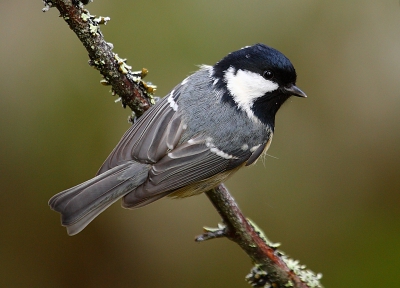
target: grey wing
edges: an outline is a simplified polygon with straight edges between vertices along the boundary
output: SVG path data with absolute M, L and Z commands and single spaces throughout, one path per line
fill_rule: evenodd
M 153 201 L 154 198 L 159 198 L 186 187 L 193 185 L 191 189 L 198 189 L 198 193 L 210 189 L 222 181 L 222 178 L 212 178 L 217 175 L 227 175 L 236 168 L 244 164 L 251 155 L 251 152 L 239 150 L 231 154 L 223 153 L 219 153 L 207 146 L 203 137 L 197 137 L 179 145 L 173 150 L 166 155 L 159 161 L 153 165 L 149 172 L 149 176 L 146 182 L 133 192 L 126 195 L 123 201 L 123 205 L 125 208 L 142 206 Z M 212 179 L 214 185 L 209 186 L 202 181 Z M 200 187 L 197 185 L 205 185 Z
M 141 117 L 124 135 L 118 144 L 111 153 L 97 173 L 98 175 L 112 168 L 122 164 L 127 161 L 134 160 L 141 163 L 154 164 L 164 156 L 168 151 L 173 149 L 177 144 L 184 129 L 184 124 L 181 116 L 167 99 L 171 95 L 167 95 Z M 175 101 L 180 95 L 181 86 L 179 84 L 173 91 L 172 99 Z
M 186 186 L 209 178 L 217 174 L 227 172 L 236 168 L 244 164 L 248 166 L 250 161 L 255 162 L 252 158 L 259 157 L 261 153 L 258 150 L 262 151 L 265 145 L 260 145 L 260 148 L 253 152 L 245 151 L 238 149 L 228 154 L 214 147 L 210 148 L 200 136 L 180 145 L 175 149 L 169 153 L 153 166 L 149 172 L 149 180 L 144 184 L 144 188 L 150 192 L 154 189 L 161 191 L 169 191 L 178 189 Z

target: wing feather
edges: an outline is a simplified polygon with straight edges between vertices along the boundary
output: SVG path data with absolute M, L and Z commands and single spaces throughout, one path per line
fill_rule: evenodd
M 120 141 L 102 165 L 97 174 L 98 175 L 112 168 L 122 164 L 128 161 L 134 160 L 141 163 L 151 164 L 155 163 L 159 160 L 172 148 L 178 143 L 182 133 L 184 124 L 180 115 L 168 104 L 167 96 L 149 110 L 133 125 L 128 130 L 123 136 Z
M 135 141 L 135 136 L 132 140 L 135 144 L 130 149 L 132 157 L 138 160 L 143 160 L 148 161 L 151 163 L 156 163 L 160 158 L 157 157 L 157 150 L 161 151 L 166 152 L 168 148 L 165 141 L 161 141 L 166 138 L 165 133 L 172 117 L 176 112 L 172 109 L 164 109 L 162 114 L 158 117 L 157 121 L 152 121 L 143 134 L 141 134 L 146 136 Z
M 215 153 L 211 152 L 210 148 L 205 145 L 205 141 L 190 141 L 184 143 L 176 148 L 165 156 L 157 163 L 153 165 L 149 173 L 149 179 L 144 183 L 143 188 L 150 195 L 171 191 L 181 188 L 206 179 L 220 173 L 233 169 L 242 164 L 250 157 L 251 153 L 242 151 L 240 154 L 234 155 L 234 159 L 227 159 L 220 156 Z

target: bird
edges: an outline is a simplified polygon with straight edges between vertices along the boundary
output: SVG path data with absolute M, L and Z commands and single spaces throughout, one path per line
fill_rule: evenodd
M 239 169 L 253 164 L 269 149 L 274 132 L 276 113 L 284 102 L 292 96 L 307 97 L 303 91 L 296 86 L 297 74 L 290 60 L 277 50 L 260 42 L 230 53 L 214 65 L 201 65 L 197 71 L 187 77 L 140 117 L 126 132 L 100 168 L 95 177 L 83 183 L 54 195 L 48 202 L 50 208 L 61 214 L 61 224 L 66 227 L 68 235 L 74 235 L 80 232 L 96 217 L 113 203 L 122 198 L 122 208 L 136 208 L 144 206 L 166 196 L 177 198 L 189 197 L 211 190 L 226 180 Z

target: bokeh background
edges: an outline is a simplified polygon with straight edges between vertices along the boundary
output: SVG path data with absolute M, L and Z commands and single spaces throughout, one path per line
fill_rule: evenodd
M 309 95 L 307 99 L 292 98 L 278 113 L 275 137 L 267 158 L 255 166 L 238 173 L 227 184 L 245 214 L 257 223 L 271 240 L 283 243 L 282 250 L 314 271 L 323 273 L 322 283 L 327 287 L 398 287 L 400 262 L 400 9 L 399 1 L 321 1 L 317 0 L 211 1 L 113 1 L 97 0 L 88 6 L 91 13 L 112 18 L 102 29 L 107 41 L 114 43 L 116 52 L 138 71 L 144 66 L 150 70 L 147 80 L 158 85 L 158 95 L 164 95 L 200 64 L 213 64 L 230 51 L 258 42 L 263 42 L 284 52 L 293 62 L 298 74 L 298 85 Z M 77 236 L 69 237 L 59 223 L 59 216 L 48 208 L 47 201 L 54 194 L 92 177 L 129 125 L 126 120 L 130 112 L 121 108 L 105 87 L 99 84 L 100 74 L 87 65 L 87 53 L 54 8 L 42 14 L 42 1 L 0 0 L 0 164 L 0 287 L 249 287 L 243 279 L 253 265 L 238 246 L 225 239 L 214 240 L 199 244 L 192 239 L 202 232 L 202 226 L 215 226 L 221 219 L 204 195 L 177 201 L 164 199 L 138 210 L 125 210 L 114 204 Z

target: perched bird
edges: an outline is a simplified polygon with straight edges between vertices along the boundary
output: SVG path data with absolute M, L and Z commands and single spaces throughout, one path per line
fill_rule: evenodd
M 122 197 L 122 207 L 127 208 L 137 208 L 148 204 L 165 196 L 176 197 L 186 197 L 208 191 L 224 181 L 240 168 L 254 163 L 269 147 L 272 139 L 276 112 L 290 96 L 307 97 L 296 85 L 296 72 L 288 58 L 278 51 L 263 44 L 255 44 L 229 54 L 213 66 L 202 65 L 199 70 L 185 79 L 168 94 L 140 117 L 128 130 L 106 160 L 95 177 L 83 183 L 55 195 L 49 201 L 50 207 L 61 214 L 62 225 L 66 227 L 69 235 L 77 234 L 105 209 Z

